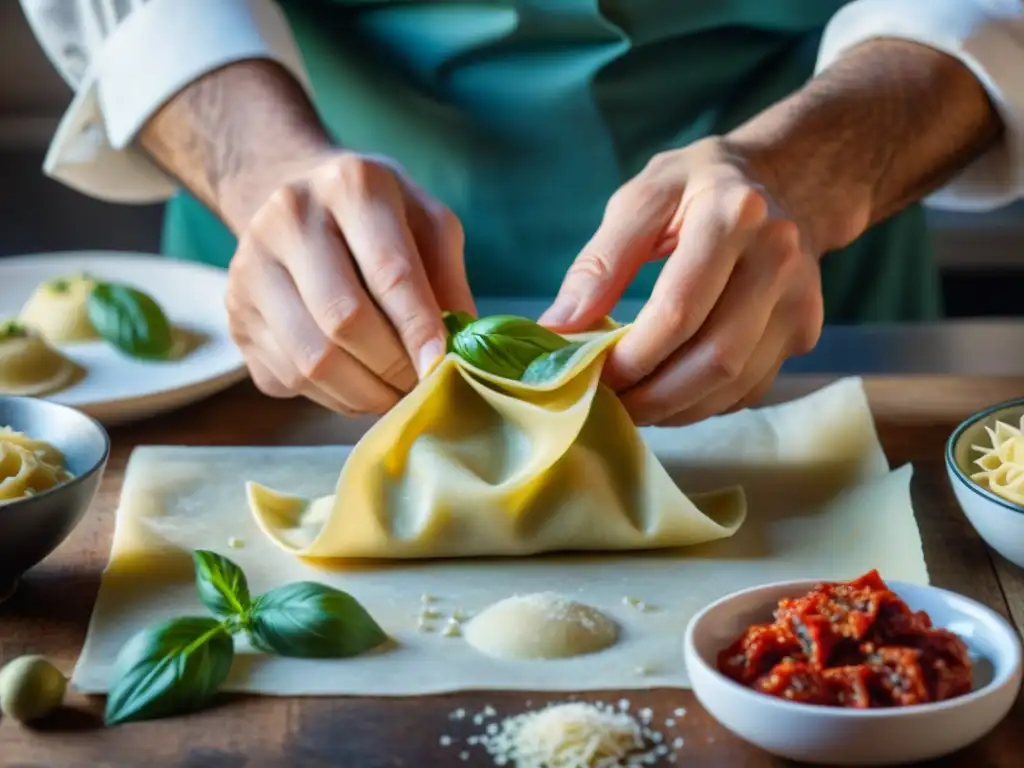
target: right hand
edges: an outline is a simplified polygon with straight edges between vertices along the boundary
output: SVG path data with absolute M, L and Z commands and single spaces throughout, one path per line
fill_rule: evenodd
M 304 396 L 333 411 L 349 415 L 385 413 L 401 398 L 445 351 L 446 335 L 441 310 L 475 311 L 464 268 L 462 227 L 452 212 L 413 183 L 402 170 L 385 159 L 338 151 L 295 174 L 258 208 L 241 236 L 230 266 L 226 301 L 232 336 L 241 349 L 257 388 L 274 398 Z

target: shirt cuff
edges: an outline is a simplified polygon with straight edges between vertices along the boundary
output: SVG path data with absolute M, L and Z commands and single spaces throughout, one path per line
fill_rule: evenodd
M 92 197 L 120 203 L 152 203 L 173 195 L 176 185 L 132 142 L 150 117 L 177 92 L 207 73 L 234 62 L 252 59 L 270 59 L 283 65 L 310 94 L 309 83 L 300 54 L 282 10 L 271 0 L 151 0 L 129 15 L 99 49 L 57 131 L 44 162 L 44 172 L 55 179 Z
M 1005 127 L 1002 140 L 924 201 L 930 207 L 966 211 L 984 211 L 998 208 L 1024 196 L 1024 88 L 1020 73 L 1024 71 L 1024 8 L 1019 0 L 855 0 L 842 8 L 830 21 L 822 38 L 816 70 L 820 72 L 833 63 L 852 47 L 872 39 L 895 38 L 918 42 L 953 56 L 969 68 L 986 90 Z

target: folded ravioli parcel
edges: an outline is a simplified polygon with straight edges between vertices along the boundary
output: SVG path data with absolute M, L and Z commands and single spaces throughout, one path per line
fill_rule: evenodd
M 371 558 L 392 559 L 526 555 L 557 551 L 610 551 L 680 547 L 728 537 L 737 531 L 746 514 L 746 498 L 739 486 L 687 497 L 644 442 L 618 397 L 599 382 L 608 349 L 628 328 L 618 327 L 568 338 L 582 344 L 565 367 L 550 380 L 534 385 L 497 377 L 450 353 L 419 385 L 373 427 L 353 449 L 343 467 L 333 495 L 308 500 L 250 482 L 247 486 L 248 501 L 260 527 L 280 546 L 295 555 L 316 558 Z

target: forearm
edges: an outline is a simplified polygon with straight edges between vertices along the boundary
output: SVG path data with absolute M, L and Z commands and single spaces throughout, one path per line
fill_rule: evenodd
M 211 72 L 188 86 L 166 103 L 147 123 L 138 137 L 139 145 L 201 201 L 217 213 L 236 234 L 242 231 L 255 211 L 292 167 L 298 167 L 330 150 L 331 141 L 301 86 L 282 66 L 267 60 L 251 60 L 238 62 Z
M 1003 126 L 982 85 L 964 65 L 948 55 L 919 44 L 896 40 L 876 40 L 856 47 L 796 93 L 734 130 L 726 139 L 751 161 L 753 174 L 766 183 L 781 206 L 802 225 L 811 246 L 818 254 L 847 245 L 867 228 L 938 188 L 998 139 Z

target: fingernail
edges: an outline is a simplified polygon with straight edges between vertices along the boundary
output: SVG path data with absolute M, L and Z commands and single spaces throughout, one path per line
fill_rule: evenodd
M 421 379 L 425 378 L 431 371 L 436 363 L 445 351 L 445 342 L 439 339 L 433 339 L 425 344 L 420 350 L 418 370 Z
M 559 325 L 568 322 L 576 311 L 578 304 L 575 299 L 568 297 L 562 297 L 557 299 L 553 305 L 540 316 L 539 323 L 546 325 Z

